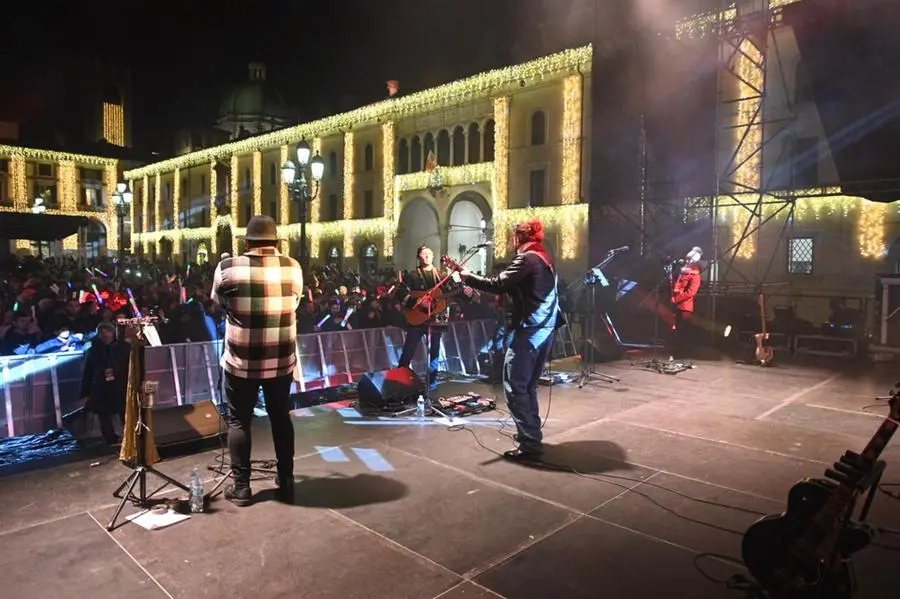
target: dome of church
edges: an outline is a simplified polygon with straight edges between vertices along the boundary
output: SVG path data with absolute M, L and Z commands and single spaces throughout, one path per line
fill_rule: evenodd
M 294 115 L 277 89 L 267 83 L 265 65 L 252 62 L 249 66 L 249 79 L 227 94 L 220 105 L 217 121 L 219 128 L 228 130 L 232 137 L 238 137 L 244 134 L 255 134 L 287 126 L 292 122 Z

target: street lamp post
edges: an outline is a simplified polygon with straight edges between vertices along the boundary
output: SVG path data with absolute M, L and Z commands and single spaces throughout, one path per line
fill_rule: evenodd
M 300 256 L 300 264 L 304 272 L 308 272 L 309 260 L 307 248 L 306 223 L 308 219 L 309 205 L 316 197 L 319 191 L 319 184 L 323 178 L 325 167 L 324 161 L 320 155 L 311 156 L 311 149 L 308 143 L 301 141 L 296 148 L 296 165 L 290 158 L 282 166 L 282 172 L 283 182 L 290 192 L 293 201 L 298 202 L 300 207 L 300 239 L 301 243 Z
M 133 198 L 133 192 L 131 191 L 127 182 L 119 182 L 116 186 L 116 191 L 112 194 L 117 213 L 119 227 L 118 248 L 118 252 L 120 260 L 124 257 L 124 229 L 125 231 L 124 221 L 126 213 L 130 208 Z

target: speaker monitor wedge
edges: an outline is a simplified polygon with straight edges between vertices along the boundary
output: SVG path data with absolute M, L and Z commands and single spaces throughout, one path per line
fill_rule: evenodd
M 399 403 L 416 397 L 425 390 L 425 385 L 419 376 L 409 368 L 403 367 L 390 370 L 364 374 L 358 383 L 358 395 L 360 405 L 372 408 L 383 408 L 391 404 Z
M 216 406 L 210 399 L 192 404 L 180 406 L 154 409 L 152 414 L 154 438 L 158 448 L 165 448 L 195 442 L 200 442 L 216 438 L 224 433 L 224 427 Z

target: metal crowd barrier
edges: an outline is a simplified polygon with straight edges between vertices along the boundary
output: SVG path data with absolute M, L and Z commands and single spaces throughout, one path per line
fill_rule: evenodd
M 0 380 L 4 409 L 0 413 L 0 438 L 40 433 L 63 426 L 62 416 L 79 407 L 84 351 L 52 354 L 0 357 Z M 357 382 L 364 373 L 390 369 L 397 365 L 405 337 L 405 330 L 395 327 L 299 335 L 296 343 L 302 377 L 294 389 L 301 392 L 329 388 Z M 146 379 L 159 382 L 157 406 L 161 408 L 212 400 L 218 403 L 221 394 L 216 392 L 223 382 L 218 365 L 222 341 L 175 344 L 146 348 Z M 498 338 L 497 321 L 493 320 L 454 321 L 442 336 L 440 358 L 442 371 L 464 376 L 482 375 L 479 356 L 489 351 Z M 575 355 L 575 346 L 568 328 L 557 331 L 552 352 L 554 359 Z M 424 336 L 410 366 L 417 372 L 424 373 L 426 349 Z

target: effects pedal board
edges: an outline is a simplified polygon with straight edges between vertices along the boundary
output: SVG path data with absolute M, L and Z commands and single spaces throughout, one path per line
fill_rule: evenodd
M 482 413 L 496 409 L 496 400 L 484 397 L 474 392 L 471 392 L 466 394 L 448 397 L 441 397 L 435 401 L 436 407 L 450 416 L 455 417 L 463 417 Z

